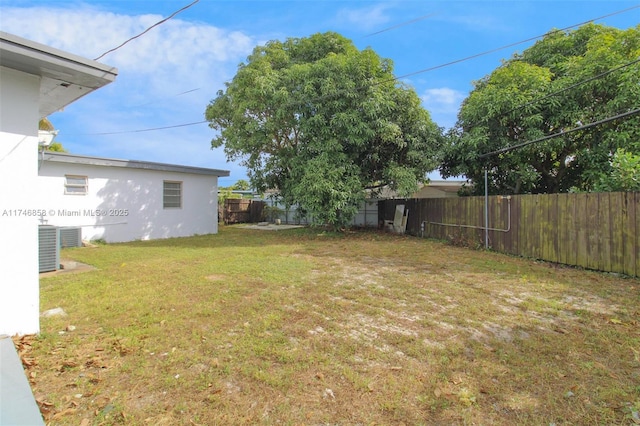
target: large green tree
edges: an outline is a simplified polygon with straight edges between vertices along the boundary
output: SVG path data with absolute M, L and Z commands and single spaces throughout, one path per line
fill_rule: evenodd
M 622 149 L 618 149 L 611 160 L 611 164 L 612 170 L 610 174 L 602 177 L 600 181 L 596 184 L 594 190 L 599 191 L 608 192 L 621 191 L 625 192 L 629 191 L 640 191 L 640 155 L 634 155 Z
M 465 175 L 474 182 L 474 193 L 484 192 L 483 176 L 485 167 L 488 171 L 490 192 L 506 194 L 529 193 L 554 193 L 574 190 L 589 191 L 612 172 L 612 158 L 619 147 L 632 154 L 640 154 L 640 117 L 635 115 L 581 130 L 563 133 L 640 107 L 640 26 L 623 31 L 591 23 L 571 32 L 553 31 L 531 47 L 513 57 L 489 75 L 475 83 L 475 88 L 461 106 L 456 127 L 449 132 L 448 144 L 441 172 L 444 176 Z M 558 133 L 563 135 L 507 152 L 483 158 L 481 155 Z
M 392 61 L 380 58 L 372 49 L 358 50 L 351 41 L 335 33 L 330 32 L 303 38 L 291 38 L 284 41 L 271 41 L 255 48 L 245 63 L 240 64 L 236 75 L 207 107 L 206 118 L 218 133 L 212 141 L 212 147 L 223 146 L 229 160 L 239 160 L 247 167 L 252 186 L 258 190 L 277 189 L 287 205 L 298 204 L 317 223 L 342 226 L 354 216 L 367 188 L 387 185 L 406 195 L 414 191 L 429 171 L 437 168 L 437 153 L 441 143 L 441 131 L 432 121 L 413 90 L 394 79 Z

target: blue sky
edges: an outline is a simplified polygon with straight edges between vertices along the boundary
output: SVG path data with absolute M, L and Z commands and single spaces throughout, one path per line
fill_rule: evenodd
M 222 149 L 210 150 L 213 132 L 205 123 L 151 131 L 144 130 L 203 121 L 205 108 L 255 46 L 270 40 L 307 36 L 318 32 L 335 31 L 352 40 L 361 49 L 371 46 L 380 56 L 394 60 L 396 76 L 412 75 L 401 80 L 414 88 L 436 123 L 445 128 L 454 125 L 459 105 L 473 87 L 473 82 L 488 74 L 513 54 L 532 45 L 532 41 L 428 72 L 414 73 L 540 35 L 552 29 L 567 27 L 638 5 L 635 1 L 517 1 L 436 1 L 422 0 L 368 1 L 308 0 L 286 1 L 201 0 L 195 5 L 99 61 L 120 69 L 116 81 L 49 117 L 59 132 L 57 139 L 72 153 L 113 158 L 143 160 L 230 170 L 232 176 L 219 180 L 222 187 L 246 178 L 245 169 L 236 163 L 227 163 Z M 188 0 L 37 1 L 21 0 L 0 0 L 0 30 L 93 59 L 192 2 Z M 596 21 L 602 24 L 624 29 L 640 24 L 640 8 Z

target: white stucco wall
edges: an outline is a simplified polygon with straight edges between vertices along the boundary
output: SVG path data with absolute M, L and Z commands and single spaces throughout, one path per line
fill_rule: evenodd
M 115 167 L 42 161 L 40 166 L 38 186 L 40 195 L 39 200 L 41 208 L 47 212 L 47 224 L 59 226 L 81 226 L 84 240 L 102 239 L 108 242 L 121 242 L 217 233 L 217 176 Z M 164 180 L 182 182 L 182 208 L 163 208 L 163 184 Z M 65 194 L 65 175 L 88 176 L 88 195 Z
M 0 259 L 2 263 L 2 278 L 0 278 L 0 334 L 30 334 L 39 332 L 39 289 L 38 266 L 38 219 L 27 212 L 38 205 L 36 197 L 37 177 L 37 154 L 38 108 L 40 78 L 0 66 L 0 195 Z

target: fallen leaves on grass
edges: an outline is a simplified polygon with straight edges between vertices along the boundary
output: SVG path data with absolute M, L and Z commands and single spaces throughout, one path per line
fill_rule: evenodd
M 25 353 L 36 382 L 35 391 L 46 418 L 59 417 L 50 425 L 131 424 L 419 424 L 427 419 L 432 424 L 537 424 L 556 418 L 572 424 L 619 424 L 632 421 L 631 405 L 620 411 L 619 402 L 635 392 L 639 354 L 636 343 L 638 315 L 636 282 L 568 268 L 550 274 L 544 264 L 491 253 L 463 250 L 425 240 L 361 233 L 319 239 L 310 234 L 252 234 L 243 230 L 222 229 L 220 235 L 106 246 L 99 252 L 78 249 L 72 253 L 88 263 L 101 263 L 100 273 L 52 278 L 41 286 L 42 305 L 58 306 L 63 300 L 70 313 L 68 319 L 44 319 L 42 327 L 47 338 L 32 341 L 38 355 Z M 81 330 L 61 335 L 56 333 L 72 322 Z M 128 268 L 118 268 L 126 258 Z

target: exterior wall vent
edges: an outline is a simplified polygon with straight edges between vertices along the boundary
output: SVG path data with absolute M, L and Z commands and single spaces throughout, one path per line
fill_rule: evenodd
M 53 271 L 59 269 L 60 260 L 59 255 L 59 230 L 57 227 L 49 225 L 39 225 L 39 273 Z
M 82 247 L 82 232 L 80 227 L 59 227 L 60 248 L 73 247 Z

